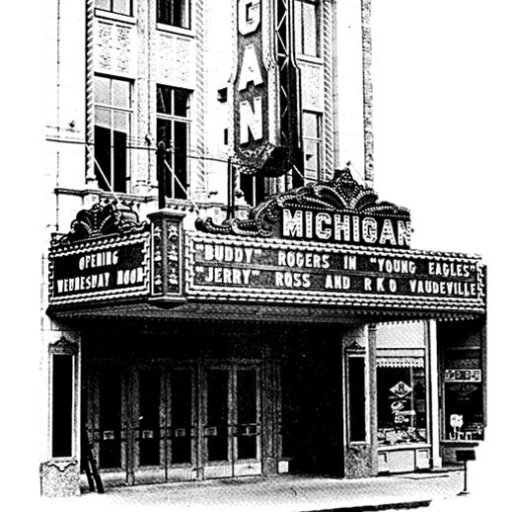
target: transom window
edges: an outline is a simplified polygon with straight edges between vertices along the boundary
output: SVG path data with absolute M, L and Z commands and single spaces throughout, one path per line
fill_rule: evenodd
M 131 82 L 124 80 L 101 76 L 95 76 L 95 131 L 94 152 L 96 161 L 95 170 L 99 186 L 102 190 L 112 190 L 118 192 L 126 192 L 127 188 L 129 161 L 128 147 L 130 138 L 132 108 L 131 87 Z
M 158 0 L 157 5 L 157 22 L 168 25 L 181 28 L 190 29 L 190 0 Z
M 119 14 L 130 15 L 132 14 L 132 0 L 95 0 L 95 8 Z
M 305 0 L 295 0 L 295 44 L 297 53 L 304 55 L 317 57 L 319 54 L 319 4 L 317 1 Z
M 190 127 L 190 108 L 191 92 L 185 89 L 161 85 L 157 85 L 157 134 L 158 142 L 164 142 L 166 149 L 165 159 L 172 172 L 167 168 L 163 170 L 167 175 L 166 196 L 174 198 L 186 199 L 189 182 L 188 170 Z

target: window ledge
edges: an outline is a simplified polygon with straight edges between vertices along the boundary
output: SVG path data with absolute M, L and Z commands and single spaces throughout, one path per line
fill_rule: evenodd
M 378 446 L 378 451 L 394 451 L 407 450 L 420 449 L 429 448 L 432 446 L 428 443 L 416 443 L 414 444 L 409 444 L 382 446 Z
M 118 21 L 126 23 L 132 25 L 136 25 L 136 20 L 134 16 L 125 15 L 99 9 L 95 9 L 95 17 L 113 21 Z
M 320 57 L 311 56 L 302 54 L 298 54 L 296 57 L 299 62 L 304 62 L 316 64 L 321 65 L 323 65 L 323 59 Z
M 171 25 L 160 23 L 156 23 L 156 29 L 162 32 L 185 36 L 189 38 L 195 38 L 195 32 L 191 29 L 182 28 Z

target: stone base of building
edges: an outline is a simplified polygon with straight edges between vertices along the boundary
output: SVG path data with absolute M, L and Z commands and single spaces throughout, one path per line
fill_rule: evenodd
M 71 497 L 80 495 L 80 479 L 78 461 L 75 459 L 69 459 L 65 460 L 51 460 L 42 463 L 40 468 L 41 488 L 41 494 L 45 497 Z

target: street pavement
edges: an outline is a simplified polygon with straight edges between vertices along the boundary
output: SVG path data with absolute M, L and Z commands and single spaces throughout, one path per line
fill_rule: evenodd
M 243 478 L 232 480 L 213 480 L 198 482 L 178 483 L 124 487 L 107 489 L 105 494 L 85 493 L 77 498 L 41 498 L 43 504 L 54 510 L 98 512 L 104 510 L 136 510 L 147 509 L 171 512 L 188 511 L 223 511 L 266 512 L 270 511 L 285 512 L 308 512 L 333 511 L 362 512 L 368 510 L 400 510 L 413 508 L 429 511 L 465 511 L 470 509 L 471 495 L 461 496 L 456 495 L 463 489 L 463 473 L 459 470 L 417 473 L 352 480 L 313 476 L 298 476 L 286 475 L 270 478 Z

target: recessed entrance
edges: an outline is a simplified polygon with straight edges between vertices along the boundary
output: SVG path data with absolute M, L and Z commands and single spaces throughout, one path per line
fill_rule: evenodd
M 87 379 L 88 403 L 87 425 L 104 483 L 108 485 L 155 483 L 202 478 L 228 477 L 261 474 L 261 418 L 260 365 L 243 363 L 215 364 L 181 364 L 162 362 L 142 364 L 98 363 Z

